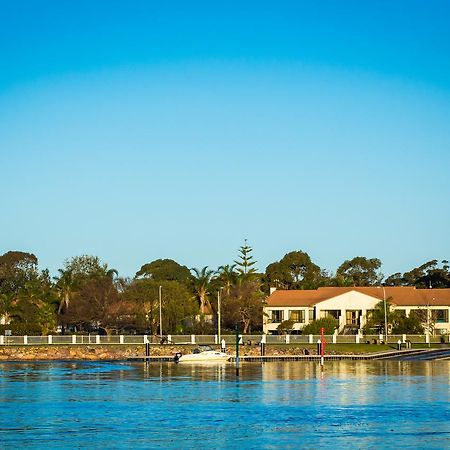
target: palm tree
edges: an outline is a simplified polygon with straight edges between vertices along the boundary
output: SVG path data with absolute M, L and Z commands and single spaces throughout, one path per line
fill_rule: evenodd
M 237 280 L 237 273 L 235 270 L 236 264 L 231 265 L 225 265 L 219 267 L 217 272 L 219 280 L 223 283 L 227 295 L 229 295 L 231 287 L 234 286 Z
M 208 295 L 208 291 L 209 285 L 214 274 L 214 270 L 208 270 L 208 266 L 204 266 L 201 270 L 194 268 L 190 269 L 193 274 L 193 286 L 196 294 L 199 300 L 200 308 L 200 313 L 205 315 L 206 308 L 209 304 Z
M 58 291 L 59 295 L 60 301 L 58 309 L 58 314 L 60 314 L 69 307 L 69 305 L 74 289 L 75 285 L 75 281 L 71 270 L 57 269 L 61 276 L 55 277 L 56 283 L 56 287 Z

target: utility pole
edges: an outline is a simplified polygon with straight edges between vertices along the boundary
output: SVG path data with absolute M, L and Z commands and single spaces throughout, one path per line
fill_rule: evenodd
M 159 286 L 159 312 L 160 318 L 159 322 L 160 326 L 160 334 L 161 344 L 162 342 L 163 337 L 162 328 L 162 286 Z
M 218 311 L 218 315 L 217 313 L 218 319 L 218 339 L 219 343 L 221 340 L 221 292 L 219 289 L 217 293 Z

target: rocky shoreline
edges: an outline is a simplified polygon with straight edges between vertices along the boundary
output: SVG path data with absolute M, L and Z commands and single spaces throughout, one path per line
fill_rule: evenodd
M 94 345 L 52 345 L 4 346 L 0 347 L 0 361 L 32 361 L 61 360 L 126 360 L 145 356 L 145 345 Z M 191 353 L 194 347 L 190 345 L 151 345 L 150 352 L 150 356 L 173 356 L 177 353 Z M 265 354 L 268 356 L 301 355 L 304 351 L 304 347 L 296 346 L 288 346 L 284 347 L 274 346 L 266 346 Z M 260 346 L 242 346 L 240 349 L 240 356 L 260 356 Z M 230 346 L 227 350 L 230 355 L 235 355 L 235 348 Z M 310 348 L 308 351 L 312 354 L 316 354 L 315 349 Z M 212 346 L 214 347 L 219 350 L 219 346 Z

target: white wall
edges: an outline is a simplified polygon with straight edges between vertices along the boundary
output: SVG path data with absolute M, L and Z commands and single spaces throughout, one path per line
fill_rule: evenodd
M 324 311 L 331 310 L 340 310 L 340 316 L 339 331 L 341 331 L 346 323 L 346 311 L 351 310 L 356 310 L 361 311 L 360 322 L 361 328 L 366 324 L 367 310 L 373 310 L 378 303 L 383 300 L 355 291 L 350 291 L 319 303 L 315 305 L 315 317 L 320 318 L 326 316 Z M 270 323 L 271 315 L 271 310 L 283 310 L 283 320 L 289 320 L 289 311 L 296 310 L 303 310 L 305 315 L 305 322 L 295 324 L 294 329 L 299 330 L 309 323 L 309 310 L 313 307 L 274 307 L 265 307 L 264 311 L 269 317 L 264 316 L 263 323 L 263 332 L 267 334 L 277 330 L 279 323 Z M 450 332 L 450 323 L 435 323 L 435 329 L 437 333 L 446 333 Z M 426 307 L 410 306 L 397 306 L 397 309 L 405 310 L 408 317 L 411 310 L 418 309 L 426 309 Z M 448 307 L 442 306 L 430 306 L 429 309 L 449 309 Z
M 339 332 L 342 330 L 346 323 L 346 311 L 351 310 L 360 310 L 362 314 L 360 318 L 360 326 L 362 327 L 366 324 L 367 310 L 373 310 L 376 304 L 381 300 L 356 291 L 350 291 L 319 303 L 316 306 L 316 317 L 320 318 L 325 316 L 324 311 L 331 310 L 340 310 Z

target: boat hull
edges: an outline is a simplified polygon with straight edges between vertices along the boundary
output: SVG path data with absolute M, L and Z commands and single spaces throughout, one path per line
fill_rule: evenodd
M 182 355 L 178 360 L 179 363 L 189 362 L 193 363 L 200 362 L 225 362 L 229 360 L 232 356 L 219 352 L 215 352 L 211 353 L 207 352 L 202 352 L 204 353 Z

